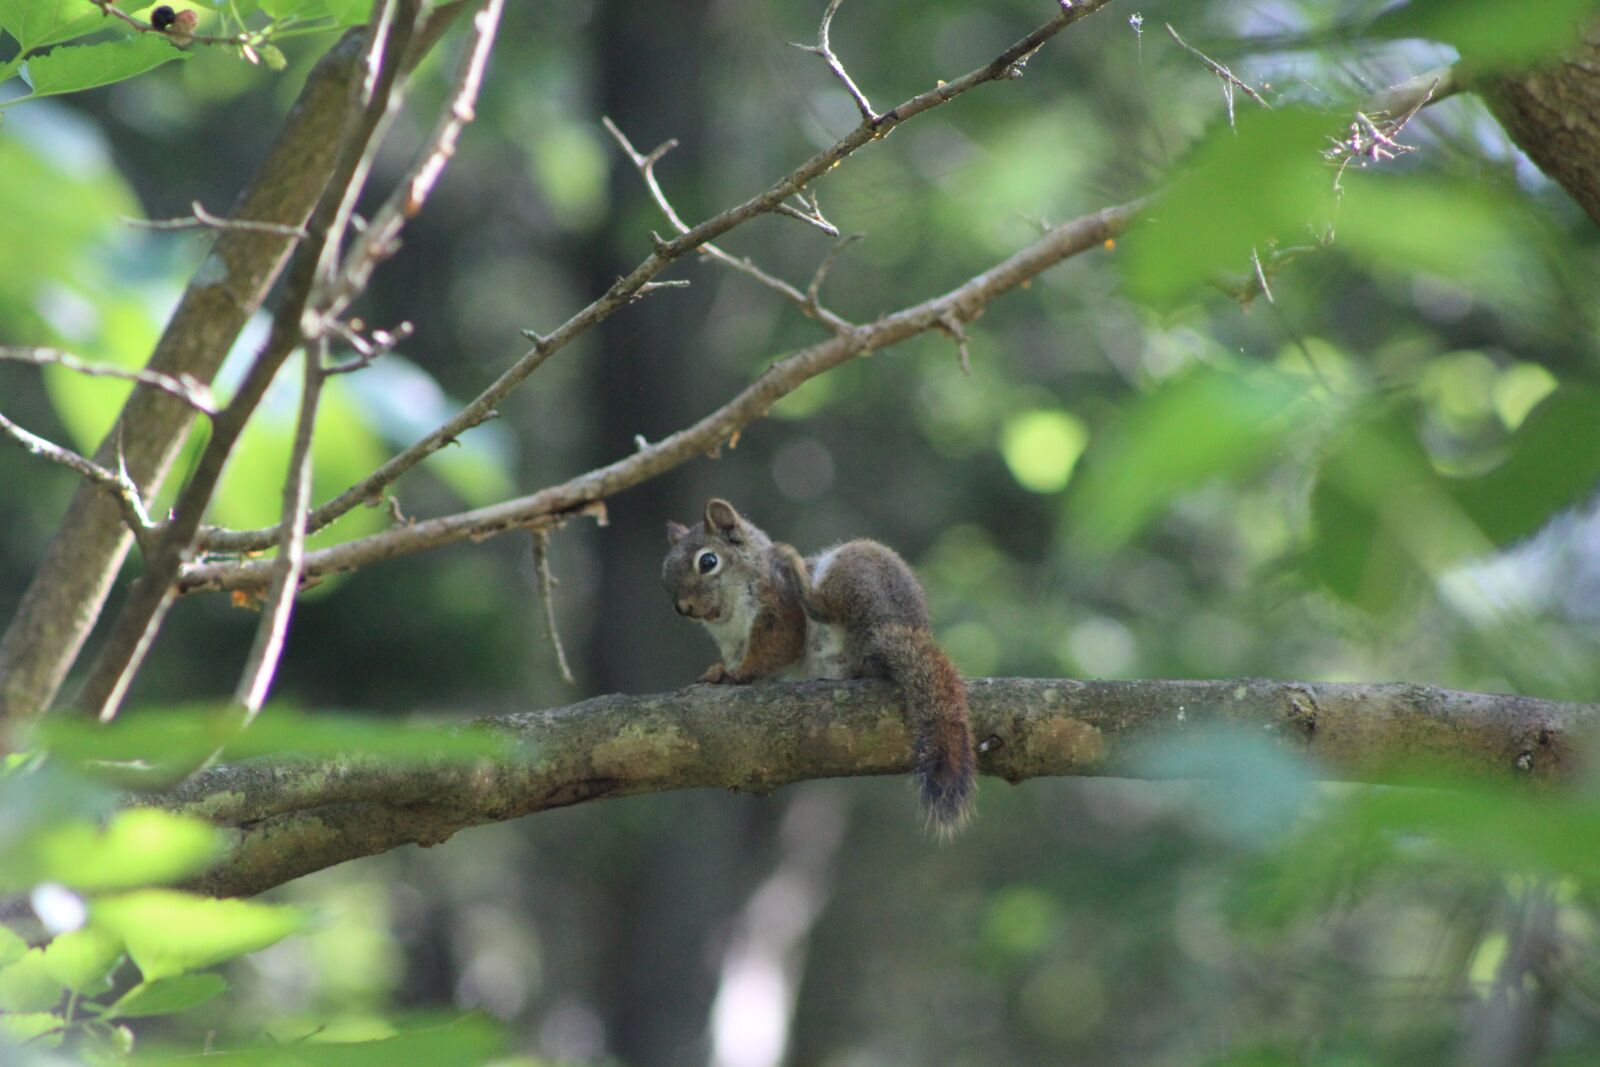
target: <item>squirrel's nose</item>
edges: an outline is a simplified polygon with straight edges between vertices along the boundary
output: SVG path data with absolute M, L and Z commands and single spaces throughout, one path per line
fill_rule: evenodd
M 681 616 L 692 616 L 688 602 L 684 600 L 677 600 L 675 603 L 675 610 Z

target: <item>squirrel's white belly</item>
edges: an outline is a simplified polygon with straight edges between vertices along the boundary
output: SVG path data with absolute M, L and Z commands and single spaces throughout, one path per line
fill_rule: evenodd
M 806 679 L 843 679 L 849 677 L 845 625 L 837 623 L 822 623 L 808 619 L 807 626 L 806 652 L 802 677 Z

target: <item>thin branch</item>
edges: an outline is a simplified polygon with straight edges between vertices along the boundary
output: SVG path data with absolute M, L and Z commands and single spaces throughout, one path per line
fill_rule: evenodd
M 104 14 L 115 17 L 139 32 L 154 34 L 171 39 L 178 44 L 195 43 L 245 48 L 253 42 L 251 35 L 242 33 L 228 36 L 217 36 L 191 33 L 187 31 L 171 32 L 122 11 L 110 0 L 88 0 Z
M 547 635 L 555 653 L 562 678 L 569 684 L 577 684 L 569 665 L 557 625 L 554 602 L 554 587 L 557 583 L 550 570 L 548 557 L 549 537 L 547 529 L 537 529 L 532 532 L 532 559 L 538 578 L 541 598 L 543 605 Z
M 699 253 L 752 278 L 796 305 L 807 315 L 818 319 L 836 333 L 852 329 L 850 323 L 821 306 L 787 282 L 768 273 L 747 257 L 735 257 L 709 241 L 700 247 Z M 665 142 L 647 154 L 639 153 L 626 136 L 609 117 L 602 116 L 602 123 L 634 165 L 652 198 L 672 226 L 682 235 L 689 230 L 664 193 L 654 173 L 654 164 L 679 142 L 674 139 Z M 787 204 L 779 204 L 774 210 L 812 221 L 809 217 Z
M 132 540 L 121 514 L 97 487 L 85 481 L 74 495 L 0 640 L 0 750 L 20 742 L 22 726 L 51 706 L 101 614 Z M 337 163 L 351 84 L 363 78 L 368 28 L 355 26 L 341 35 L 309 72 L 284 124 L 229 212 L 235 217 L 298 225 L 311 215 Z M 208 382 L 280 276 L 293 243 L 278 235 L 220 230 L 172 311 L 146 366 L 151 370 Z M 118 415 L 117 440 L 124 442 L 127 468 L 146 492 L 155 492 L 167 478 L 187 438 L 193 412 L 157 390 L 136 387 Z M 467 7 L 465 0 L 449 0 L 428 10 L 403 59 L 404 69 L 414 69 Z M 104 467 L 114 459 L 109 440 L 94 457 Z
M 830 249 L 818 266 L 807 286 L 805 294 L 806 300 L 814 312 L 819 310 L 820 290 L 838 257 L 846 248 L 864 237 L 862 233 L 853 233 L 840 238 Z
M 938 320 L 939 330 L 954 341 L 957 348 L 958 362 L 963 375 L 967 376 L 971 375 L 969 338 L 960 319 L 954 312 L 943 314 Z
M 137 486 L 123 469 L 113 472 L 74 451 L 58 445 L 28 431 L 0 413 L 0 431 L 31 454 L 69 468 L 101 489 L 117 503 L 129 528 L 141 539 L 152 527 Z
M 303 384 L 300 408 L 284 487 L 279 552 L 272 562 L 272 577 L 264 599 L 263 612 L 246 664 L 235 692 L 235 702 L 243 710 L 243 726 L 248 726 L 265 702 L 280 661 L 304 562 L 305 524 L 312 484 L 312 445 L 319 402 L 327 375 L 325 368 L 327 342 L 324 337 L 313 350 L 303 353 Z
M 562 708 L 481 720 L 473 728 L 506 738 L 514 747 L 504 758 L 400 764 L 354 755 L 322 760 L 262 758 L 209 769 L 146 803 L 199 815 L 233 829 L 230 853 L 193 887 L 217 895 L 251 895 L 318 869 L 411 843 L 435 845 L 464 828 L 603 798 L 707 787 L 763 794 L 786 784 L 809 779 L 905 773 L 912 761 L 899 695 L 887 683 L 822 681 L 794 685 L 694 686 L 671 693 L 603 696 Z M 1476 780 L 1574 782 L 1583 774 L 1582 741 L 1600 718 L 1600 706 L 1409 685 L 1373 685 L 1244 680 L 1186 681 L 1092 681 L 996 678 L 968 680 L 969 702 L 982 772 L 1015 783 L 1047 775 L 1143 776 L 1152 773 L 1139 752 L 1210 727 L 1242 729 L 1310 762 L 1320 778 L 1364 782 L 1407 781 L 1431 773 Z
M 829 38 L 832 20 L 843 0 L 830 0 L 822 17 L 816 45 L 793 43 L 793 47 L 822 58 L 832 73 L 840 82 L 850 96 L 861 116 L 863 126 L 870 128 L 880 122 L 880 116 L 875 113 L 866 97 L 846 71 L 836 54 L 832 51 Z
M 1169 34 L 1178 45 L 1196 57 L 1224 83 L 1230 124 L 1233 120 L 1233 101 L 1231 89 L 1237 88 L 1267 110 L 1272 110 L 1272 105 L 1252 87 L 1236 76 L 1226 67 L 1212 59 L 1198 49 L 1184 41 L 1169 22 L 1165 26 Z
M 212 422 L 212 434 L 167 523 L 145 554 L 145 570 L 134 584 L 79 693 L 79 705 L 105 722 L 115 716 L 177 593 L 176 581 L 231 452 L 283 363 L 305 340 L 316 340 L 321 309 L 310 302 L 326 272 L 331 249 L 348 219 L 370 162 L 372 146 L 387 126 L 404 84 L 403 68 L 409 40 L 419 21 L 420 0 L 387 0 L 374 7 L 366 51 L 367 78 L 351 82 L 338 162 L 307 227 L 312 236 L 298 247 L 284 283 L 284 298 L 275 315 L 268 335 L 232 399 Z
M 1006 78 L 1019 60 L 1032 54 L 1057 34 L 1106 5 L 1111 0 L 1082 0 L 1064 5 L 1054 17 L 1015 42 L 987 64 L 907 100 L 879 116 L 876 128 L 861 126 L 801 164 L 759 194 L 700 223 L 671 240 L 665 240 L 631 272 L 549 334 L 532 334 L 533 347 L 459 412 L 366 477 L 313 511 L 307 530 L 316 532 L 368 500 L 379 498 L 384 489 L 435 452 L 490 417 L 502 400 L 548 359 L 630 300 L 634 292 L 675 260 L 753 218 L 770 212 L 857 150 L 917 115 L 938 107 L 983 84 Z M 205 529 L 199 547 L 222 552 L 251 552 L 272 547 L 275 529 L 237 530 Z
M 160 220 L 147 220 L 124 218 L 124 223 L 137 228 L 164 231 L 204 228 L 212 230 L 270 234 L 304 240 L 308 235 L 304 227 L 257 220 L 222 218 L 209 213 L 198 199 L 191 203 L 192 216 Z
M 839 237 L 839 232 L 836 226 L 827 220 L 821 212 L 816 194 L 812 193 L 810 199 L 803 192 L 795 194 L 802 206 L 798 207 L 785 203 L 778 205 L 774 211 L 807 223 L 831 237 Z
M 367 224 L 344 257 L 331 294 L 324 301 L 330 315 L 337 316 L 367 286 L 376 267 L 400 249 L 400 233 L 407 221 L 418 215 L 455 152 L 463 128 L 475 118 L 476 104 L 504 6 L 504 0 L 486 0 L 484 7 L 473 16 L 471 35 L 452 88 L 449 105 L 442 113 L 407 174 Z
M 215 402 L 207 385 L 188 376 L 178 377 L 146 369 L 130 369 L 87 361 L 53 348 L 0 346 L 0 361 L 23 363 L 37 366 L 56 365 L 87 376 L 107 377 L 142 383 L 176 398 L 196 411 L 210 416 L 216 413 Z
M 835 367 L 939 326 L 947 315 L 969 322 L 989 303 L 1066 258 L 1096 248 L 1123 232 L 1147 205 L 1137 200 L 1069 221 L 1002 262 L 944 294 L 888 315 L 775 361 L 754 383 L 698 422 L 609 465 L 528 496 L 363 537 L 308 554 L 305 572 L 307 580 L 467 539 L 478 540 L 512 529 L 536 528 L 718 448 L 752 422 L 765 416 L 774 403 L 807 381 Z M 260 560 L 201 561 L 186 566 L 179 580 L 183 592 L 261 588 L 267 581 L 269 565 Z
M 351 373 L 364 368 L 391 351 L 414 334 L 414 325 L 408 321 L 402 321 L 391 331 L 379 329 L 372 330 L 369 338 L 364 337 L 348 323 L 338 319 L 329 319 L 326 324 L 330 332 L 344 340 L 357 354 L 357 358 L 343 363 L 324 365 L 325 372 L 330 375 Z

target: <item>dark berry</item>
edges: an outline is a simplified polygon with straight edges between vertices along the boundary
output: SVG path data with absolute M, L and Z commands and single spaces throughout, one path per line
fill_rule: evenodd
M 159 31 L 166 31 L 177 21 L 177 14 L 171 6 L 164 5 L 154 9 L 150 16 L 152 26 Z

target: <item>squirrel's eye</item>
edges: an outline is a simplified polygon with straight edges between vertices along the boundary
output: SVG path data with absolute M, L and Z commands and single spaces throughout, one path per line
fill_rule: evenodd
M 716 553 L 710 550 L 703 550 L 696 558 L 696 564 L 698 571 L 702 574 L 709 574 L 717 570 L 720 565 L 720 561 Z

